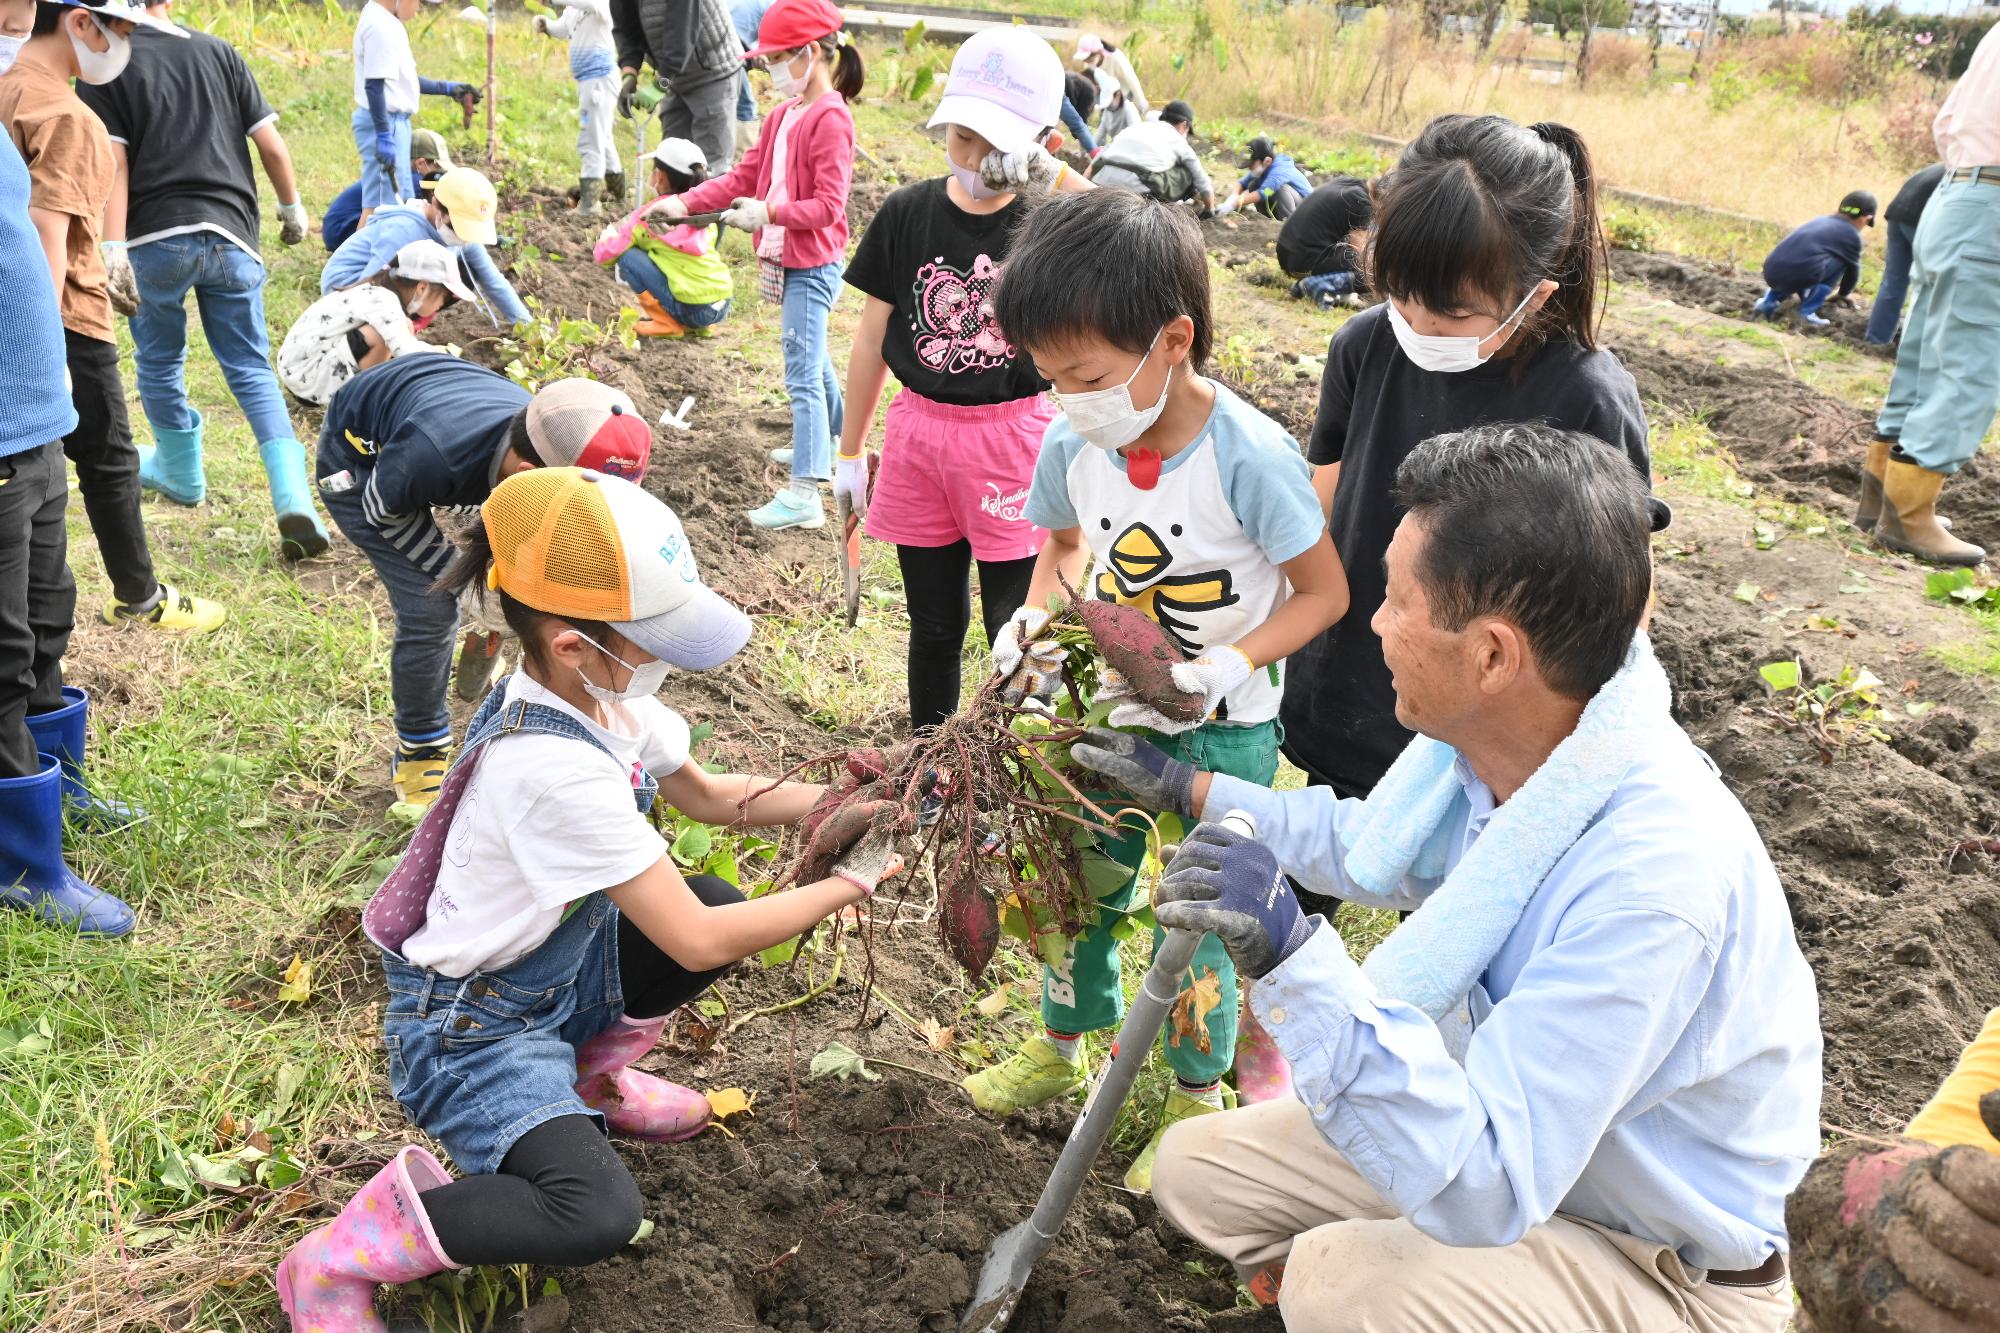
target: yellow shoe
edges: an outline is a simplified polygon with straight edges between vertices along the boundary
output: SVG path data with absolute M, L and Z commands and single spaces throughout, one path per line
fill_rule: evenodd
M 1140 1194 L 1149 1193 L 1159 1146 L 1168 1129 L 1185 1119 L 1218 1112 L 1225 1109 L 1188 1093 L 1177 1085 L 1169 1089 L 1160 1127 L 1129 1168 L 1124 1178 L 1126 1188 Z M 1233 1100 L 1233 1094 L 1226 1087 L 1222 1093 L 1226 1103 Z
M 441 745 L 396 751 L 392 782 L 397 800 L 390 808 L 390 816 L 412 823 L 419 822 L 437 798 L 451 759 L 453 746 L 448 742 Z
M 170 585 L 160 582 L 157 597 L 152 606 L 143 609 L 114 601 L 103 608 L 102 617 L 105 624 L 116 625 L 131 622 L 146 623 L 165 630 L 197 634 L 213 631 L 227 621 L 228 611 L 218 602 L 181 593 Z
M 1048 1102 L 1077 1088 L 1084 1080 L 1083 1064 L 1066 1059 L 1046 1036 L 1038 1034 L 1027 1039 L 1012 1056 L 998 1064 L 970 1076 L 961 1082 L 976 1106 L 986 1114 L 1001 1116 Z

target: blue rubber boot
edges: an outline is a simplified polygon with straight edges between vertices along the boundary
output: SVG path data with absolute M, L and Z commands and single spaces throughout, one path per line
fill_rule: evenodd
M 140 465 L 139 472 L 142 487 L 155 492 L 174 503 L 190 507 L 200 504 L 205 497 L 206 487 L 202 448 L 204 419 L 195 411 L 195 425 L 189 430 L 155 430 L 157 444 L 139 446 Z
M 1768 319 L 1775 315 L 1780 305 L 1780 299 L 1772 289 L 1766 289 L 1762 296 L 1752 307 L 1750 312 L 1753 317 Z
M 278 521 L 283 555 L 288 559 L 297 560 L 321 554 L 330 547 L 327 532 L 315 512 L 306 479 L 304 446 L 296 439 L 275 439 L 262 442 L 259 447 Z
M 58 758 L 62 772 L 62 796 L 78 823 L 99 831 L 114 831 L 147 819 L 144 809 L 92 794 L 83 779 L 87 739 L 88 695 L 81 687 L 63 686 L 64 705 L 55 711 L 27 716 L 26 723 L 38 751 Z
M 135 924 L 135 915 L 125 903 L 77 876 L 64 861 L 61 847 L 63 766 L 54 755 L 41 755 L 42 771 L 27 778 L 0 779 L 0 904 L 30 913 L 50 924 L 72 927 L 83 934 L 110 937 L 127 934 Z

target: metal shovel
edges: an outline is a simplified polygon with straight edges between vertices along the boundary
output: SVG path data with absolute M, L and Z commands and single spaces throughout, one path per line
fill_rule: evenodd
M 961 1321 L 959 1333 L 1002 1333 L 1014 1313 L 1036 1261 L 1052 1246 L 1172 1007 L 1202 934 L 1169 928 L 1156 951 L 1140 989 L 1115 1039 L 1111 1059 L 1074 1125 L 1031 1216 L 999 1236 L 988 1250 L 971 1303 Z M 1221 822 L 1246 836 L 1255 836 L 1254 820 L 1245 812 L 1233 811 Z

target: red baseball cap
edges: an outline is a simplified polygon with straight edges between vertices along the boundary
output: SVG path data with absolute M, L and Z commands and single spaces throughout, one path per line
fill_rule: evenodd
M 527 410 L 526 429 L 540 460 L 548 467 L 576 466 L 635 481 L 643 479 L 651 453 L 652 433 L 632 401 L 623 392 L 601 382 L 574 377 L 547 384 L 533 396 Z
M 746 53 L 746 58 L 797 50 L 844 27 L 844 17 L 840 9 L 828 0 L 777 0 L 765 13 L 759 25 L 757 44 Z

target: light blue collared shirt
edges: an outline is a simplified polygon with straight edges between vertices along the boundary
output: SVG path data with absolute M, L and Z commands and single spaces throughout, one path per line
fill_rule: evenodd
M 527 322 L 532 316 L 484 246 L 470 243 L 452 244 L 424 214 L 422 203 L 406 203 L 377 209 L 366 226 L 359 229 L 330 256 L 322 272 L 320 294 L 361 282 L 382 271 L 404 246 L 417 240 L 434 240 L 459 254 L 479 291 L 509 325 Z
M 1818 1151 L 1822 1045 L 1814 980 L 1797 944 L 1777 875 L 1747 814 L 1686 736 L 1663 729 L 1538 890 L 1469 998 L 1471 1037 L 1455 1060 L 1438 1025 L 1412 1006 L 1378 995 L 1333 929 L 1322 929 L 1250 991 L 1251 1004 L 1292 1064 L 1296 1091 L 1324 1137 L 1403 1215 L 1429 1236 L 1456 1246 L 1507 1246 L 1558 1211 L 1673 1247 L 1692 1268 L 1750 1270 L 1787 1246 L 1783 1202 Z M 1204 807 L 1209 818 L 1243 809 L 1284 868 L 1310 890 L 1381 908 L 1416 909 L 1442 881 L 1407 880 L 1393 896 L 1368 894 L 1346 876 L 1344 836 L 1363 804 L 1320 788 L 1280 793 L 1218 774 Z M 1461 760 L 1457 770 L 1471 803 L 1449 861 L 1454 867 L 1493 815 L 1493 794 Z

